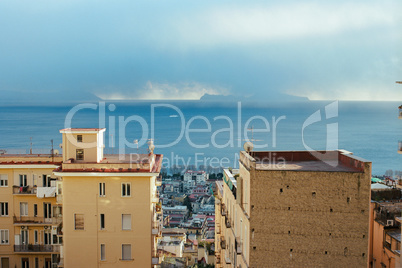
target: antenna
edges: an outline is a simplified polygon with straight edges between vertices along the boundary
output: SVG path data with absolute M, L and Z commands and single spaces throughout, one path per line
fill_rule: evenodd
M 32 144 L 33 146 L 32 141 L 32 137 L 30 137 L 30 154 L 32 154 Z
M 54 154 L 53 143 L 53 139 L 51 139 L 51 145 L 52 149 L 51 150 L 52 162 L 54 162 Z
M 246 130 L 251 131 L 252 137 L 251 136 L 251 141 L 254 141 L 253 136 L 253 126 L 250 126 L 252 127 Z
M 137 154 L 138 152 L 138 145 L 139 147 L 138 143 L 138 139 L 136 139 L 132 142 L 137 145 Z

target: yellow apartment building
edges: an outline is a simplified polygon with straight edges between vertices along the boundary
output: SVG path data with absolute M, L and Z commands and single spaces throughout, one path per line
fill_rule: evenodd
M 18 155 L 2 154 L 0 158 L 0 229 L 1 236 L 0 247 L 0 267 L 18 267 L 51 268 L 53 263 L 57 263 L 58 258 L 62 241 L 60 234 L 61 215 L 62 211 L 56 202 L 56 178 L 52 175 L 52 171 L 60 164 L 62 160 L 60 156 L 44 155 Z
M 148 154 L 103 155 L 105 129 L 61 129 L 63 156 L 24 155 L 0 155 L 0 228 L 1 236 L 0 253 L 1 267 L 69 267 L 151 267 L 160 263 L 157 253 L 157 239 L 161 236 L 162 222 L 162 209 L 156 189 L 162 180 L 158 177 L 162 162 L 162 155 L 154 154 L 152 144 Z
M 217 182 L 216 192 L 215 267 L 368 267 L 370 195 L 371 163 L 345 151 L 331 151 L 326 154 L 324 161 L 319 160 L 308 151 L 263 152 L 241 151 L 238 170 L 224 170 L 224 182 Z
M 105 129 L 64 129 L 60 131 L 63 136 L 63 164 L 53 173 L 60 178 L 62 187 L 61 191 L 63 206 L 63 261 L 64 267 L 150 267 L 160 262 L 156 254 L 156 238 L 161 235 L 161 219 L 159 201 L 156 188 L 161 182 L 158 177 L 162 161 L 162 155 L 155 155 L 151 147 L 149 154 L 137 155 L 103 155 L 103 137 Z

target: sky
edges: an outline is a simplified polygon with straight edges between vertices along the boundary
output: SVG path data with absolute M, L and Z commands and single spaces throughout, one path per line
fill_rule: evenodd
M 402 79 L 402 1 L 395 0 L 335 1 L 194 1 L 160 0 L 156 1 L 50 0 L 24 1 L 0 1 L 0 97 L 17 99 L 23 96 L 29 99 L 38 96 L 51 99 L 58 96 L 78 100 L 95 96 L 103 100 L 134 99 L 199 99 L 204 93 L 241 96 L 255 96 L 279 93 L 307 97 L 311 100 L 402 100 L 402 86 L 394 82 Z

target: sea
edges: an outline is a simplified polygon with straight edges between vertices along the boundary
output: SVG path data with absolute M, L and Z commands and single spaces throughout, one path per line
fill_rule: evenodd
M 384 175 L 387 170 L 402 171 L 402 154 L 398 154 L 398 141 L 402 139 L 402 120 L 398 120 L 398 107 L 401 103 L 395 102 L 314 101 L 265 103 L 180 101 L 142 101 L 128 102 L 90 102 L 42 105 L 0 105 L 0 153 L 28 153 L 32 147 L 33 153 L 50 153 L 52 148 L 62 154 L 60 129 L 69 127 L 82 128 L 105 128 L 105 153 L 147 153 L 151 141 L 155 146 L 154 152 L 164 154 L 164 167 L 185 166 L 190 168 L 223 167 L 238 167 L 238 156 L 246 141 L 252 142 L 254 150 L 278 151 L 283 150 L 324 150 L 343 149 L 372 162 L 372 175 Z

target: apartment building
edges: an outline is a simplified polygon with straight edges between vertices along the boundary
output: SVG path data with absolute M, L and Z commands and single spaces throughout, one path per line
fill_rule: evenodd
M 238 170 L 224 170 L 224 182 L 217 182 L 216 192 L 215 233 L 215 267 L 368 267 L 370 195 L 371 163 L 344 151 L 318 152 L 323 160 L 318 159 L 307 151 L 261 152 L 241 151 Z
M 401 247 L 401 219 L 402 203 L 400 199 L 395 200 L 379 201 L 375 202 L 374 200 L 371 204 L 370 217 L 371 215 L 370 226 L 370 257 L 370 267 L 377 268 L 396 268 L 402 266 L 400 253 Z
M 123 155 L 103 155 L 105 129 L 61 129 L 63 156 L 47 155 L 0 155 L 0 232 L 1 236 L 0 253 L 1 267 L 142 267 L 151 267 L 160 263 L 157 254 L 157 239 L 161 237 L 162 223 L 162 209 L 156 187 L 161 185 L 161 178 L 158 177 L 162 162 L 162 155 L 152 153 L 154 146 L 150 144 L 148 154 Z
M 56 155 L 38 155 L 28 154 L 12 155 L 4 151 L 0 158 L 0 268 L 19 267 L 50 268 L 58 262 L 62 240 L 61 231 L 62 213 L 61 206 L 57 205 L 56 192 L 56 178 L 51 172 L 60 165 L 62 158 Z
M 149 154 L 135 155 L 103 155 L 103 136 L 105 129 L 62 129 L 63 143 L 63 161 L 61 166 L 53 172 L 60 177 L 62 182 L 63 222 L 63 251 L 65 267 L 86 267 L 90 266 L 115 267 L 149 267 L 159 262 L 156 253 L 157 238 L 161 233 L 161 218 L 156 187 L 162 182 L 157 179 L 161 166 L 163 156 L 154 154 L 151 145 Z

